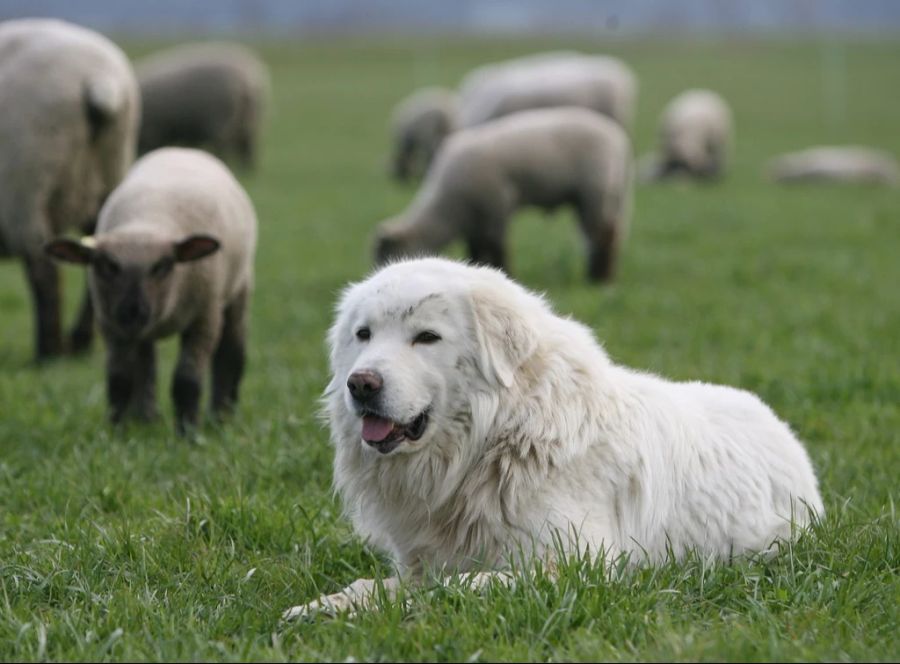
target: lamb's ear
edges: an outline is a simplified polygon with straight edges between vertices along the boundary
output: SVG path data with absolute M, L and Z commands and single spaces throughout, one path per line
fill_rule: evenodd
M 176 262 L 187 262 L 197 260 L 203 258 L 216 252 L 220 247 L 220 242 L 212 236 L 202 235 L 192 235 L 174 245 L 175 256 Z
M 537 347 L 537 335 L 522 312 L 516 308 L 514 301 L 510 301 L 507 294 L 492 286 L 484 285 L 471 292 L 471 299 L 474 316 L 475 332 L 478 345 L 478 368 L 487 381 L 509 388 L 513 383 L 514 374 L 535 351 Z
M 93 260 L 96 253 L 95 245 L 92 237 L 85 237 L 80 240 L 76 240 L 64 238 L 55 239 L 45 244 L 44 249 L 47 254 L 56 259 L 66 262 L 84 265 L 90 264 Z

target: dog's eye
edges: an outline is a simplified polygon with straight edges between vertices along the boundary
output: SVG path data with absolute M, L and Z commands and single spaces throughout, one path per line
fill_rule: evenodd
M 413 341 L 414 344 L 432 344 L 437 342 L 441 340 L 441 337 L 437 334 L 431 331 L 422 331 L 416 335 Z
M 356 332 L 356 337 L 361 341 L 365 341 L 369 340 L 371 336 L 371 330 L 367 327 L 361 327 Z

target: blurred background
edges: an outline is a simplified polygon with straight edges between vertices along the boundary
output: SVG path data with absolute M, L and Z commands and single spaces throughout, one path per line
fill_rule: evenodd
M 226 0 L 214 2 L 167 0 L 151 2 L 118 2 L 110 0 L 3 0 L 0 4 L 0 19 L 30 16 L 53 16 L 72 20 L 102 31 L 145 34 L 250 33 L 281 35 L 317 35 L 422 32 L 444 33 L 502 33 L 512 35 L 575 33 L 598 35 L 631 35 L 651 32 L 680 33 L 717 32 L 754 33 L 824 33 L 833 32 L 880 33 L 900 29 L 900 2 L 892 0 L 457 0 L 450 2 L 440 0 Z

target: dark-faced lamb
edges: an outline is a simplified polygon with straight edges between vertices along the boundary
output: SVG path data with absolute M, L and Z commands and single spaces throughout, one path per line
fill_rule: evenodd
M 257 224 L 252 202 L 224 164 L 209 154 L 194 149 L 168 148 L 154 151 L 140 159 L 102 208 L 95 236 L 81 240 L 57 239 L 47 245 L 48 254 L 61 260 L 88 266 L 91 293 L 107 348 L 107 386 L 111 421 L 118 422 L 129 413 L 148 420 L 156 417 L 155 376 L 155 341 L 173 335 L 180 335 L 181 346 L 171 388 L 178 428 L 183 433 L 197 425 L 202 380 L 210 364 L 212 372 L 212 411 L 219 415 L 234 408 L 244 368 L 249 298 L 252 285 Z

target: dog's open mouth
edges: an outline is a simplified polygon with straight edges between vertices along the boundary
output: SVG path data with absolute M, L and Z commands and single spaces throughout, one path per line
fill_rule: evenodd
M 371 413 L 365 413 L 362 418 L 363 423 L 362 432 L 363 440 L 382 454 L 386 454 L 392 451 L 404 440 L 414 441 L 419 439 L 424 433 L 428 423 L 428 413 L 426 409 L 410 422 L 404 425 Z

